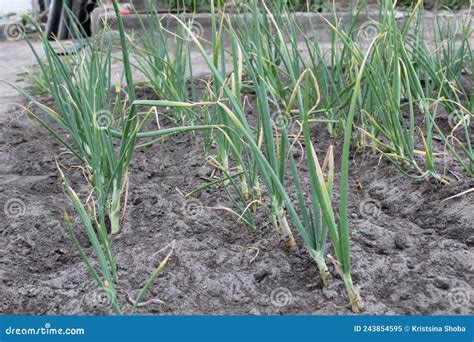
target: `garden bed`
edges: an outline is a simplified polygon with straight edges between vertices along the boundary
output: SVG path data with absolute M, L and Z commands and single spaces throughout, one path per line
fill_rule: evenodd
M 44 59 L 38 57 L 39 68 L 31 72 L 33 92 L 9 83 L 30 102 L 23 111 L 6 109 L 0 118 L 9 117 L 1 129 L 2 186 L 0 196 L 3 205 L 1 301 L 3 312 L 41 314 L 350 314 L 472 314 L 473 217 L 474 159 L 472 144 L 472 22 L 459 14 L 460 26 L 438 14 L 435 24 L 427 24 L 420 4 L 404 16 L 387 0 L 374 21 L 354 12 L 348 19 L 358 25 L 333 25 L 319 17 L 334 33 L 324 37 L 311 18 L 254 2 L 248 14 L 226 21 L 223 12 L 209 17 L 209 25 L 190 26 L 174 18 L 179 25 L 165 27 L 158 16 L 150 15 L 142 34 L 126 35 L 127 16 L 114 1 L 113 33 L 107 26 L 78 50 L 70 49 L 66 57 L 43 37 Z
M 212 171 L 201 150 L 199 135 L 184 134 L 172 137 L 150 148 L 137 151 L 130 172 L 130 193 L 123 231 L 112 239 L 117 261 L 120 280 L 118 284 L 119 299 L 126 309 L 129 294 L 134 298 L 163 255 L 157 252 L 175 240 L 176 246 L 169 262 L 145 299 L 156 299 L 137 311 L 141 314 L 251 314 L 350 314 L 342 280 L 337 276 L 333 266 L 329 265 L 333 278 L 330 287 L 323 289 L 317 269 L 298 236 L 298 252 L 289 253 L 264 211 L 256 215 L 257 229 L 251 230 L 225 211 L 214 208 L 230 204 L 222 188 L 210 188 L 196 197 L 185 198 L 181 195 L 203 184 Z M 448 156 L 446 161 L 451 181 L 448 186 L 426 181 L 412 181 L 397 172 L 392 165 L 367 149 L 355 150 L 351 151 L 349 204 L 354 279 L 364 298 L 366 314 L 472 314 L 472 274 L 474 238 L 472 228 L 474 209 L 471 194 L 445 201 L 449 197 L 473 187 L 473 183 Z M 54 160 L 57 155 L 79 193 L 87 193 L 82 173 L 75 159 L 61 153 L 60 147 L 41 126 L 22 117 L 1 126 L 0 157 L 1 172 L 0 203 L 5 203 L 0 223 L 2 280 L 0 284 L 0 309 L 5 314 L 112 314 L 107 297 L 97 288 L 65 231 L 62 210 L 71 208 L 63 193 Z M 320 129 L 313 131 L 313 139 L 322 149 L 332 143 L 332 138 Z M 14 119 L 22 112 L 18 109 L 8 114 Z M 87 246 L 85 234 L 79 232 L 79 239 Z M 340 146 L 336 145 L 336 160 L 340 160 Z M 141 98 L 148 92 L 141 90 Z

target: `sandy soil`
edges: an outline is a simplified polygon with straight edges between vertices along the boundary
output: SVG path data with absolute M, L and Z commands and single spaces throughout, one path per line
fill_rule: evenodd
M 310 314 L 335 315 L 350 314 L 343 285 L 332 267 L 333 281 L 328 289 L 323 288 L 316 268 L 299 238 L 299 251 L 289 254 L 263 211 L 256 215 L 257 229 L 253 230 L 239 223 L 231 215 L 209 208 L 230 203 L 221 188 L 208 189 L 195 198 L 183 198 L 180 194 L 203 184 L 202 175 L 209 172 L 199 142 L 199 136 L 184 135 L 170 138 L 159 145 L 137 152 L 130 171 L 130 197 L 123 231 L 112 239 L 119 267 L 120 300 L 126 310 L 128 294 L 135 296 L 163 255 L 155 253 L 175 240 L 176 249 L 163 273 L 158 278 L 147 298 L 159 298 L 165 305 L 151 304 L 139 310 L 139 314 L 263 314 Z M 360 286 L 367 314 L 472 314 L 474 275 L 473 194 L 447 201 L 442 200 L 474 186 L 474 181 L 465 177 L 451 159 L 445 161 L 452 180 L 446 187 L 429 181 L 413 181 L 402 176 L 391 165 L 368 150 L 353 150 L 351 162 L 350 217 L 355 282 Z M 98 290 L 65 232 L 61 211 L 71 207 L 62 192 L 54 160 L 63 151 L 43 128 L 23 115 L 21 109 L 5 105 L 10 102 L 23 102 L 17 95 L 0 96 L 0 236 L 0 313 L 9 314 L 111 314 L 105 295 Z M 0 77 L 22 82 L 21 69 L 32 63 L 31 59 L 10 57 L 8 69 L 2 66 Z M 63 153 L 60 157 L 79 193 L 87 192 L 77 161 Z M 331 140 L 323 131 L 314 130 L 314 139 L 319 152 L 326 149 Z M 76 220 L 75 228 L 87 251 L 91 252 Z M 24 46 L 7 43 L 25 54 Z

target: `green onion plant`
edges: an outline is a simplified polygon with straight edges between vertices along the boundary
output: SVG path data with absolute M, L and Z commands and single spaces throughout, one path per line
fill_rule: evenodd
M 326 228 L 329 233 L 339 265 L 338 269 L 343 277 L 353 310 L 358 313 L 363 307 L 360 295 L 352 280 L 350 261 L 349 231 L 347 215 L 348 169 L 349 150 L 352 133 L 352 126 L 368 54 L 359 66 L 358 76 L 354 88 L 347 121 L 341 169 L 342 174 L 340 195 L 339 222 L 336 222 L 335 211 L 331 200 L 333 171 L 329 172 L 328 178 L 324 178 L 323 169 L 318 162 L 310 136 L 308 117 L 308 97 L 304 96 L 300 86 L 310 74 L 308 70 L 295 82 L 296 86 L 293 92 L 291 104 L 295 104 L 304 127 L 304 132 L 311 183 L 312 205 L 302 213 L 302 219 L 291 199 L 288 190 L 285 186 L 284 173 L 277 165 L 283 166 L 274 160 L 278 158 L 285 159 L 289 158 L 289 164 L 295 177 L 295 183 L 300 183 L 297 168 L 291 151 L 287 132 L 283 131 L 278 148 L 275 143 L 275 135 L 272 129 L 270 103 L 268 96 L 268 86 L 255 72 L 262 72 L 263 60 L 256 57 L 256 71 L 250 73 L 257 90 L 258 114 L 263 132 L 264 150 L 259 143 L 259 138 L 249 123 L 246 113 L 232 90 L 225 81 L 225 77 L 215 65 L 202 46 L 197 38 L 190 31 L 191 37 L 208 65 L 214 78 L 222 84 L 222 99 L 215 104 L 223 109 L 232 124 L 231 128 L 239 133 L 242 140 L 251 151 L 257 163 L 260 175 L 263 179 L 274 207 L 275 202 L 274 198 L 280 198 L 312 255 L 318 259 L 325 245 L 322 241 L 318 244 L 316 239 L 323 239 Z M 317 260 L 323 279 L 327 280 L 327 266 Z M 297 204 L 305 208 L 301 186 Z M 257 30 L 255 37 L 258 51 L 261 40 Z M 242 48 L 243 59 L 249 64 L 250 58 Z M 331 164 L 331 148 L 328 155 L 326 164 Z M 236 37 L 233 29 L 229 26 L 229 35 Z M 256 3 L 254 2 L 254 13 L 260 13 Z M 317 89 L 317 79 L 310 77 L 314 84 Z M 186 104 L 174 104 L 179 107 Z M 212 106 L 207 103 L 201 105 Z M 317 100 L 313 105 L 319 104 Z

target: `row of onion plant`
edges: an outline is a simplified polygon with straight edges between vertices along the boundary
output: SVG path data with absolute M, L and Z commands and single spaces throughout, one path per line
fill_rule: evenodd
M 189 102 L 164 100 L 141 102 L 140 105 L 172 107 L 179 111 L 183 108 L 207 107 L 213 124 L 223 128 L 217 131 L 218 160 L 219 168 L 229 175 L 229 154 L 235 159 L 242 172 L 251 170 L 242 161 L 242 153 L 249 151 L 268 192 L 271 211 L 274 221 L 283 234 L 289 249 L 295 250 L 296 244 L 286 216 L 288 212 L 320 270 L 324 284 L 330 279 L 324 257 L 328 231 L 355 312 L 362 307 L 360 297 L 353 284 L 351 278 L 347 212 L 348 158 L 355 113 L 360 112 L 357 123 L 361 125 L 362 136 L 369 137 L 377 150 L 394 163 L 399 170 L 408 175 L 404 165 L 412 167 L 420 177 L 431 176 L 440 179 L 434 164 L 433 130 L 438 130 L 432 96 L 423 85 L 423 76 L 432 77 L 426 71 L 425 60 L 432 57 L 421 43 L 420 32 L 416 29 L 414 34 L 408 32 L 412 23 L 420 18 L 415 9 L 400 28 L 395 16 L 394 5 L 386 1 L 382 6 L 380 20 L 377 24 L 379 34 L 368 47 L 359 46 L 353 39 L 355 19 L 351 21 L 348 33 L 340 26 L 327 23 L 333 30 L 332 61 L 336 71 L 329 71 L 317 40 L 311 41 L 296 24 L 284 33 L 290 36 L 289 43 L 285 40 L 281 14 L 276 16 L 264 5 L 263 13 L 255 0 L 250 10 L 250 25 L 246 24 L 236 30 L 220 11 L 212 17 L 212 57 L 208 56 L 200 40 L 180 19 L 176 17 L 200 51 L 211 72 L 212 85 L 206 102 Z M 335 220 L 335 211 L 332 206 L 332 176 L 334 168 L 331 146 L 322 167 L 319 163 L 310 137 L 310 126 L 311 121 L 324 121 L 344 128 L 344 148 L 341 164 L 341 185 L 339 219 Z M 291 151 L 292 142 L 287 127 L 275 127 L 275 112 L 292 122 L 297 122 L 303 130 L 296 138 L 303 137 L 311 185 L 311 203 L 307 207 L 298 169 Z M 255 91 L 257 99 L 256 125 L 251 125 L 239 92 L 245 85 Z M 319 67 L 323 77 L 309 69 L 298 49 L 297 34 L 302 35 L 309 52 L 311 65 Z M 228 77 L 225 66 L 224 26 L 230 39 L 233 72 Z M 289 169 L 297 194 L 297 206 L 290 201 L 287 169 Z M 337 112 L 348 111 L 336 120 L 334 116 L 319 119 L 319 115 L 334 107 Z M 415 105 L 421 114 L 425 127 L 415 127 Z M 320 78 L 324 80 L 325 106 L 321 108 Z M 242 85 L 242 66 L 249 81 Z M 445 80 L 438 80 L 437 91 L 442 91 Z M 445 137 L 446 147 L 455 153 L 452 145 Z M 424 165 L 419 165 L 416 156 L 423 156 Z M 408 120 L 403 116 L 404 105 L 408 108 Z M 415 144 L 419 134 L 422 149 Z M 326 166 L 329 174 L 326 181 L 323 172 Z M 340 43 L 340 48 L 335 47 L 336 40 Z
M 350 97 L 348 90 L 354 84 L 356 76 L 351 64 L 368 48 L 367 36 L 385 33 L 384 39 L 378 42 L 369 59 L 359 101 L 363 114 L 355 121 L 360 130 L 360 144 L 366 144 L 368 138 L 373 148 L 390 161 L 405 175 L 415 178 L 425 178 L 430 175 L 442 182 L 446 182 L 436 167 L 436 158 L 446 156 L 446 151 L 451 153 L 468 174 L 472 176 L 472 150 L 471 141 L 472 95 L 465 84 L 472 74 L 472 53 L 469 42 L 472 18 L 467 16 L 458 27 L 448 21 L 446 25 L 441 25 L 439 16 L 435 16 L 435 41 L 428 45 L 423 25 L 422 1 L 418 2 L 405 19 L 398 19 L 394 3 L 385 1 L 381 3 L 379 16 L 360 26 L 355 25 L 363 8 L 363 4 L 356 8 L 348 24 L 344 26 L 335 18 L 326 25 L 331 28 L 329 47 L 318 43 L 318 30 L 300 27 L 291 13 L 265 9 L 262 21 L 264 41 L 262 52 L 265 57 L 264 72 L 263 76 L 270 86 L 269 89 L 283 102 L 288 101 L 292 85 L 290 74 L 310 66 L 320 81 L 323 96 L 321 109 L 313 112 L 313 120 L 326 122 L 331 134 L 337 136 L 344 121 Z M 452 131 L 442 131 L 439 124 L 441 109 L 445 109 L 454 125 Z M 253 28 L 251 19 L 243 28 L 242 36 L 249 36 Z M 245 44 L 249 50 L 256 47 L 250 40 Z M 444 143 L 436 145 L 435 140 L 440 140 Z M 303 41 L 303 50 L 297 42 Z M 457 36 L 460 43 L 454 43 Z
M 259 173 L 269 194 L 272 211 L 285 235 L 289 247 L 293 249 L 292 234 L 285 213 L 287 211 L 319 268 L 325 285 L 329 280 L 329 272 L 324 259 L 327 233 L 329 233 L 338 263 L 338 270 L 343 277 L 353 310 L 358 313 L 363 307 L 359 293 L 352 280 L 350 261 L 350 250 L 347 202 L 348 182 L 349 150 L 352 133 L 352 125 L 365 66 L 366 57 L 358 67 L 358 77 L 351 92 L 352 96 L 344 141 L 344 150 L 341 162 L 340 206 L 338 220 L 332 200 L 332 189 L 334 166 L 332 147 L 329 147 L 327 156 L 322 166 L 319 162 L 310 136 L 309 115 L 313 107 L 319 107 L 319 84 L 310 70 L 305 70 L 294 82 L 295 86 L 285 110 L 285 115 L 295 114 L 302 124 L 311 188 L 311 202 L 306 203 L 300 173 L 294 159 L 288 132 L 284 127 L 276 132 L 273 125 L 271 106 L 277 102 L 269 98 L 269 86 L 262 78 L 264 60 L 261 56 L 262 40 L 259 22 L 260 11 L 255 0 L 253 6 L 255 34 L 252 38 L 256 45 L 256 55 L 249 56 L 244 45 L 238 38 L 230 22 L 227 26 L 230 39 L 238 42 L 244 63 L 253 66 L 246 69 L 255 87 L 257 99 L 257 127 L 252 127 L 242 104 L 231 86 L 226 74 L 216 66 L 215 61 L 209 56 L 197 37 L 177 18 L 186 29 L 208 66 L 214 80 L 220 86 L 221 96 L 215 101 L 195 103 L 186 103 L 161 100 L 140 101 L 140 105 L 180 108 L 195 106 L 215 107 L 221 109 L 229 122 L 224 126 L 226 131 L 237 134 L 246 148 L 250 150 L 257 164 Z M 290 197 L 290 187 L 286 185 L 287 178 L 285 172 L 289 168 L 297 193 L 298 200 L 294 203 Z M 313 98 L 313 93 L 303 90 L 311 87 L 316 91 L 317 97 Z M 323 172 L 324 168 L 328 170 L 327 178 Z M 303 87 L 303 83 L 312 85 Z M 232 139 L 226 138 L 228 142 Z
M 138 109 L 140 105 L 135 99 L 135 91 L 125 29 L 115 1 L 114 8 L 118 19 L 124 69 L 125 87 L 121 86 L 121 80 L 114 82 L 112 72 L 112 43 L 108 38 L 110 31 L 106 28 L 87 43 L 75 49 L 57 42 L 55 48 L 36 23 L 32 22 L 40 34 L 46 59 L 41 58 L 39 52 L 28 42 L 39 64 L 41 76 L 45 81 L 54 103 L 54 107 L 49 107 L 25 90 L 9 84 L 30 100 L 32 104 L 51 120 L 46 120 L 32 110 L 26 108 L 30 116 L 37 120 L 68 152 L 77 158 L 84 175 L 92 190 L 84 201 L 74 190 L 59 159 L 57 163 L 65 194 L 69 198 L 92 248 L 96 261 L 92 260 L 85 248 L 80 242 L 73 227 L 73 221 L 68 213 L 64 214 L 67 229 L 73 242 L 91 275 L 101 289 L 106 293 L 115 312 L 119 314 L 124 312 L 119 299 L 117 284 L 118 280 L 117 266 L 111 241 L 109 234 L 119 234 L 124 209 L 122 204 L 127 195 L 129 166 L 139 139 L 160 137 L 180 132 L 207 128 L 197 127 L 180 127 L 176 129 L 161 130 L 152 134 L 143 134 L 145 124 L 152 116 L 153 111 L 141 112 Z M 170 251 L 150 276 L 134 301 L 130 312 L 134 313 L 147 292 L 167 263 L 171 255 L 173 245 L 168 245 Z M 84 37 L 85 33 L 70 10 L 66 10 L 70 19 L 70 28 L 77 37 Z

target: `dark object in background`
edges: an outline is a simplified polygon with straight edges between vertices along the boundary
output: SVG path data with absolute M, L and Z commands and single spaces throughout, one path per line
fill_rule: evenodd
M 42 25 L 42 24 L 46 24 L 48 16 L 49 4 L 50 0 L 33 0 L 32 3 L 32 16 L 36 21 Z
M 72 11 L 77 18 L 87 36 L 91 36 L 91 19 L 90 15 L 96 6 L 97 4 L 97 0 L 53 0 L 50 7 L 46 31 L 46 36 L 51 39 L 63 40 L 73 38 L 79 38 L 77 37 L 72 37 L 69 28 L 69 20 L 66 8 L 67 6 Z

